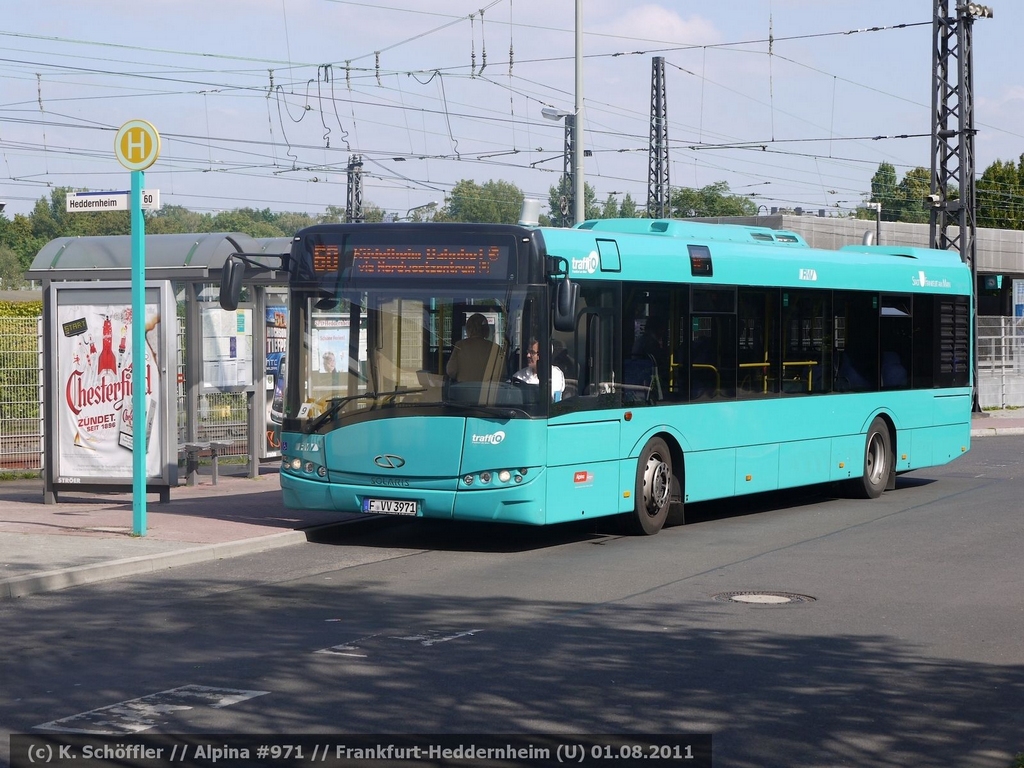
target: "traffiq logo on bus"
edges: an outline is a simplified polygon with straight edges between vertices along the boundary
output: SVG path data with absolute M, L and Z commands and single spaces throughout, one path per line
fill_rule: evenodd
M 599 265 L 599 258 L 597 252 L 592 252 L 584 258 L 572 258 L 571 263 L 572 272 L 584 272 L 592 274 L 597 272 Z
M 480 435 L 476 434 L 472 434 L 472 444 L 488 444 L 495 445 L 500 444 L 504 440 L 506 436 L 504 431 L 500 430 L 493 433 Z

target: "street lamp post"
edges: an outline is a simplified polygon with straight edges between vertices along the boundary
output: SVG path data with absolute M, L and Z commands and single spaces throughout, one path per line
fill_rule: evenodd
M 429 210 L 433 210 L 437 208 L 438 204 L 436 201 L 432 201 L 425 204 L 417 206 L 407 210 L 406 215 L 400 220 L 405 221 L 412 221 L 412 214 L 422 211 Z
M 573 133 L 573 172 L 574 224 L 582 223 L 585 218 L 585 190 L 583 160 L 583 61 L 582 0 L 575 0 L 575 77 Z

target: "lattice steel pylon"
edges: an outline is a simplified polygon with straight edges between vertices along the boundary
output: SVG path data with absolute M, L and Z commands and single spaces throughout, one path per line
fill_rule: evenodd
M 950 0 L 934 0 L 933 39 L 932 148 L 930 211 L 930 243 L 932 248 L 958 250 L 962 261 L 970 267 L 972 282 L 972 316 L 971 321 L 973 354 L 974 410 L 979 412 L 978 383 L 977 306 L 977 242 L 974 104 L 973 91 L 973 23 L 976 18 L 992 18 L 992 9 L 984 5 L 958 0 L 953 14 L 949 13 Z M 959 191 L 959 200 L 951 200 L 949 196 L 955 186 Z
M 360 223 L 364 222 L 363 201 L 362 156 L 357 154 L 350 156 L 347 170 L 346 222 L 350 223 L 355 222 Z
M 669 215 L 670 199 L 668 143 L 668 130 L 664 57 L 652 57 L 651 116 L 649 154 L 649 173 L 647 207 L 647 215 L 652 218 L 664 218 Z
M 567 114 L 564 118 L 563 179 L 562 190 L 563 194 L 560 199 L 560 214 L 563 227 L 572 227 L 576 224 L 575 217 L 575 169 L 576 165 L 575 154 L 576 150 L 575 139 L 575 115 Z

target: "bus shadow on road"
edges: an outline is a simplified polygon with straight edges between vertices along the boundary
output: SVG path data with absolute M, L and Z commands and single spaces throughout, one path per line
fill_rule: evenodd
M 631 537 L 624 516 L 613 516 L 546 526 L 531 526 L 505 523 L 409 518 L 382 517 L 365 517 L 355 525 L 327 526 L 308 532 L 308 539 L 314 543 L 372 547 L 405 548 L 436 551 L 505 553 L 544 549 L 577 542 L 603 543 L 614 538 Z M 750 516 L 773 511 L 792 509 L 834 501 L 866 503 L 871 501 L 853 499 L 840 483 L 827 483 L 811 486 L 752 494 L 711 501 L 686 504 L 684 526 L 731 518 Z M 926 486 L 935 482 L 933 478 L 898 476 L 895 492 Z
M 686 504 L 685 510 L 685 524 L 689 525 L 728 518 L 752 515 L 778 510 L 798 508 L 832 501 L 858 503 L 870 503 L 874 500 L 856 499 L 842 483 L 835 482 L 733 497 L 718 500 Z M 883 494 L 882 499 L 890 498 L 891 494 L 910 489 L 924 487 L 936 482 L 934 478 L 899 475 L 896 480 L 896 490 Z
M 608 536 L 614 523 L 604 520 L 593 520 L 538 527 L 503 523 L 425 519 L 406 520 L 391 518 L 362 520 L 358 525 L 337 526 L 323 529 L 309 539 L 317 543 L 355 546 L 399 548 L 440 551 L 465 551 L 503 553 L 526 551 L 555 547 L 570 543 Z M 609 530 L 598 530 L 601 525 Z

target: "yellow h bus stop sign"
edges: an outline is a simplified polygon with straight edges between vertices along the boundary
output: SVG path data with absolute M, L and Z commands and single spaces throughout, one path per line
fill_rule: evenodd
M 133 171 L 141 171 L 150 167 L 158 158 L 161 147 L 161 143 L 159 133 L 153 125 L 143 120 L 131 120 L 122 125 L 115 138 L 115 151 L 118 161 L 127 169 Z

